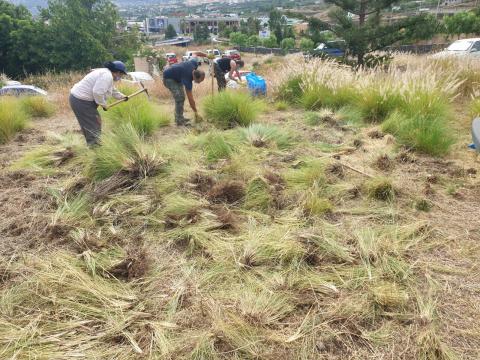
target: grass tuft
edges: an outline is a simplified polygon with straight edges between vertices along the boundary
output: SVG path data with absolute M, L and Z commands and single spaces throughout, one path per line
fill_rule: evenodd
M 55 106 L 47 100 L 47 98 L 43 96 L 26 96 L 21 99 L 21 104 L 25 112 L 32 117 L 40 117 L 47 118 L 52 116 L 55 112 Z
M 249 94 L 241 92 L 235 92 L 225 91 L 214 95 L 206 97 L 203 102 L 203 108 L 206 118 L 212 122 L 216 127 L 224 129 L 231 128 L 238 126 L 247 126 L 254 122 L 259 114 L 264 108 L 264 103 L 260 100 L 252 98 Z
M 130 178 L 135 179 L 141 179 L 155 174 L 167 163 L 159 154 L 153 145 L 146 143 L 131 124 L 127 124 L 117 128 L 114 133 L 103 133 L 101 141 L 102 145 L 94 150 L 93 157 L 89 167 L 89 175 L 96 180 L 103 180 L 121 172 Z
M 394 199 L 395 195 L 395 190 L 392 183 L 389 179 L 381 177 L 377 177 L 369 180 L 365 183 L 367 193 L 369 197 L 379 200 L 386 201 L 390 201 Z
M 256 147 L 266 147 L 272 144 L 274 144 L 278 149 L 283 150 L 289 148 L 294 144 L 295 140 L 293 136 L 288 132 L 282 129 L 275 126 L 260 124 L 253 124 L 246 128 L 241 130 L 241 137 L 246 141 L 252 145 Z
M 16 133 L 22 130 L 27 126 L 28 120 L 28 116 L 24 109 L 17 98 L 6 96 L 8 97 L 0 97 L 0 144 L 5 143 L 13 138 Z
M 248 185 L 247 184 L 246 194 L 244 202 L 244 207 L 247 209 L 257 210 L 265 212 L 268 210 L 273 199 L 271 194 L 269 186 L 263 178 L 257 177 L 250 181 Z

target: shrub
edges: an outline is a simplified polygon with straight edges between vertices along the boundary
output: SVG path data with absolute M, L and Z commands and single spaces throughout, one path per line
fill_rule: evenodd
M 46 118 L 51 116 L 55 113 L 55 109 L 54 105 L 47 100 L 45 96 L 26 96 L 21 99 L 21 104 L 25 112 L 29 115 L 33 117 L 44 117 Z
M 294 142 L 294 138 L 290 133 L 275 126 L 260 124 L 254 124 L 246 128 L 241 130 L 241 135 L 244 140 L 256 147 L 265 147 L 270 145 L 275 144 L 278 149 L 284 149 L 288 148 L 292 146 Z
M 225 129 L 234 127 L 238 125 L 242 126 L 246 126 L 250 125 L 264 108 L 263 102 L 253 98 L 248 94 L 241 92 L 233 92 L 226 91 L 207 97 L 203 103 L 203 108 L 207 119 L 209 119 L 217 127 Z
M 96 180 L 100 180 L 108 178 L 120 172 L 134 179 L 141 179 L 155 174 L 165 163 L 154 147 L 149 144 L 144 142 L 141 136 L 135 129 L 132 124 L 125 124 L 120 126 L 112 133 L 103 132 L 101 142 L 101 146 L 95 149 L 91 163 L 88 170 L 90 177 Z
M 127 124 L 131 124 L 141 136 L 147 135 L 151 135 L 157 128 L 169 125 L 171 117 L 167 112 L 159 106 L 148 101 L 148 100 L 144 95 L 139 95 L 123 103 L 109 109 L 106 113 L 107 118 L 111 120 L 114 130 L 118 125 Z
M 380 177 L 376 177 L 378 178 L 373 178 L 366 182 L 366 190 L 369 197 L 379 200 L 386 201 L 390 201 L 394 199 L 395 195 L 395 191 L 393 186 L 390 180 L 386 178 Z
M 10 97 L 2 97 L 0 100 L 0 143 L 4 143 L 10 140 L 14 136 L 16 132 L 21 131 L 27 125 L 28 117 L 27 113 L 25 112 L 18 99 Z
M 339 109 L 336 114 L 340 120 L 346 122 L 350 124 L 362 124 L 363 122 L 363 114 L 356 107 L 352 106 L 344 106 Z

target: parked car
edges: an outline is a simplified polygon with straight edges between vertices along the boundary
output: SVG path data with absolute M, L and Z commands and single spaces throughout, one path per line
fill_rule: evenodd
M 46 96 L 47 92 L 44 90 L 32 85 L 9 85 L 2 87 L 0 90 L 0 96 L 8 95 L 15 96 Z
M 183 61 L 187 61 L 192 59 L 196 59 L 198 63 L 198 65 L 201 65 L 202 63 L 202 59 L 194 55 L 195 51 L 187 51 L 183 57 L 182 58 Z
M 433 55 L 433 57 L 438 58 L 450 57 L 451 56 L 458 57 L 462 57 L 466 56 L 471 57 L 480 57 L 480 38 L 472 38 L 466 39 L 458 40 L 454 42 L 449 46 L 445 49 Z
M 139 84 L 140 82 L 146 85 L 148 84 L 152 84 L 155 82 L 154 81 L 153 77 L 149 74 L 145 72 L 128 72 L 126 77 L 122 79 L 122 81 L 131 84 Z
M 324 56 L 339 57 L 343 57 L 345 54 L 345 41 L 341 40 L 337 40 L 335 41 L 329 41 L 324 43 L 320 43 L 311 53 L 312 56 L 316 57 Z
M 203 59 L 205 63 L 210 63 L 210 60 L 208 57 L 210 57 L 213 55 L 213 57 L 214 59 L 221 58 L 222 55 L 220 50 L 216 49 L 208 49 L 204 52 L 209 56 Z
M 166 54 L 167 63 L 170 65 L 177 63 L 178 63 L 178 61 L 177 57 L 175 53 L 166 53 Z
M 233 60 L 241 60 L 241 56 L 239 51 L 237 50 L 226 50 L 222 57 L 231 58 Z

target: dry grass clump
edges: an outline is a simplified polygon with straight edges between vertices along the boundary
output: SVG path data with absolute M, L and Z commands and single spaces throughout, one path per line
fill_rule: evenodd
M 53 116 L 55 112 L 55 106 L 47 100 L 46 96 L 26 96 L 21 98 L 21 104 L 27 114 L 32 117 L 43 117 L 47 118 Z
M 258 177 L 251 180 L 247 186 L 246 190 L 246 194 L 244 202 L 244 207 L 247 209 L 251 209 L 266 212 L 270 206 L 273 199 L 270 193 L 270 187 L 264 179 L 260 177 Z
M 386 201 L 390 201 L 394 199 L 395 195 L 395 190 L 392 183 L 389 179 L 381 177 L 377 177 L 369 180 L 365 183 L 366 191 L 369 197 L 379 200 Z
M 21 105 L 20 101 L 16 98 L 11 97 L 7 96 L 8 97 L 4 97 L 0 98 L 0 144 L 4 143 L 12 139 L 14 135 L 18 132 L 22 130 L 27 126 L 28 120 L 28 116 L 24 109 Z
M 242 92 L 225 91 L 215 95 L 209 96 L 204 99 L 202 105 L 206 118 L 213 123 L 216 127 L 224 129 L 231 128 L 237 126 L 247 126 L 256 120 L 259 113 L 263 111 L 264 107 L 264 103 L 260 100 L 253 98 L 249 94 Z
M 289 132 L 279 128 L 275 126 L 262 124 L 253 124 L 246 128 L 240 130 L 240 134 L 244 141 L 245 141 L 256 147 L 267 147 L 271 145 L 275 145 L 278 149 L 283 150 L 291 147 L 295 142 L 294 136 Z

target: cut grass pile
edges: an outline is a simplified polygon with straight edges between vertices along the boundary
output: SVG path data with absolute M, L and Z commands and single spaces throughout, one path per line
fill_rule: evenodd
M 6 96 L 0 98 L 0 144 L 6 143 L 7 141 L 11 140 L 16 133 L 22 130 L 26 127 L 28 123 L 29 117 L 22 107 L 18 99 L 11 97 L 4 97 Z
M 254 122 L 259 114 L 264 110 L 265 104 L 260 100 L 253 98 L 248 94 L 240 91 L 225 91 L 215 95 L 206 97 L 202 103 L 203 110 L 207 119 L 213 123 L 217 127 L 223 129 L 232 128 L 236 126 L 247 126 Z
M 433 221 L 417 221 L 427 207 L 420 201 L 436 202 L 414 186 L 404 191 L 399 180 L 368 175 L 379 171 L 372 167 L 371 148 L 347 146 L 366 132 L 353 127 L 340 129 L 336 121 L 358 123 L 358 106 L 331 105 L 308 114 L 305 121 L 316 129 L 302 124 L 302 114 L 296 111 L 290 119 L 269 119 L 230 130 L 212 130 L 202 133 L 172 131 L 158 141 L 129 122 L 104 133 L 100 148 L 77 147 L 72 140 L 49 145 L 30 164 L 41 164 L 41 170 L 60 168 L 63 176 L 49 177 L 51 187 L 46 195 L 51 203 L 45 210 L 51 221 L 41 231 L 53 233 L 66 248 L 32 255 L 13 256 L 0 263 L 0 354 L 6 358 L 49 358 L 75 357 L 121 359 L 155 358 L 166 359 L 364 359 L 374 357 L 436 360 L 454 358 L 456 352 L 472 354 L 477 334 L 461 328 L 462 345 L 448 335 L 456 329 L 442 329 L 450 319 L 438 303 L 449 284 L 434 268 L 442 265 L 435 257 L 450 246 Z M 418 180 L 422 165 L 397 163 L 388 176 L 401 173 L 408 180 Z M 341 141 L 318 145 L 311 132 L 342 133 Z M 408 98 L 418 112 L 434 113 L 425 99 Z M 382 138 L 371 136 L 372 144 L 382 145 L 382 154 L 392 154 L 396 149 Z M 59 162 L 53 153 L 68 146 L 73 150 L 68 162 Z M 326 78 L 328 85 L 340 80 Z M 413 115 L 406 111 L 389 114 Z M 432 219 L 438 207 L 431 207 Z M 454 303 L 447 293 L 447 305 Z

